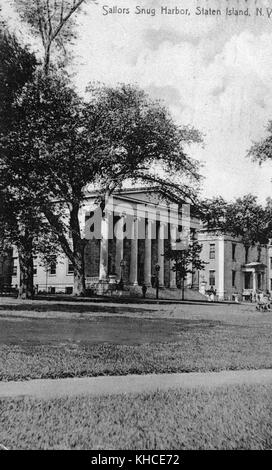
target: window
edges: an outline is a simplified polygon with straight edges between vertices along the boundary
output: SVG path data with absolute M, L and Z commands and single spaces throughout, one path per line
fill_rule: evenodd
M 215 286 L 215 270 L 210 270 L 209 273 L 209 285 L 211 286 Z
M 49 270 L 50 275 L 56 275 L 56 263 L 51 263 L 50 268 L 50 272 Z
M 68 274 L 74 274 L 74 270 L 73 265 L 69 260 L 68 262 Z
M 55 287 L 50 286 L 49 289 L 48 288 L 50 294 L 55 294 L 56 292 L 56 291 Z
M 232 287 L 236 287 L 235 284 L 236 275 L 236 271 L 234 270 L 232 270 Z
M 65 289 L 65 293 L 71 295 L 69 294 L 73 294 L 73 287 L 67 286 Z
M 270 289 L 272 292 L 272 277 L 270 280 Z
M 252 288 L 252 274 L 249 272 L 245 272 L 245 289 L 249 289 Z
M 248 262 L 248 258 L 249 248 L 247 245 L 245 248 L 245 262 L 247 265 Z
M 34 265 L 33 268 L 33 275 L 36 276 L 37 274 L 37 265 Z
M 209 259 L 215 259 L 215 244 L 213 243 L 211 244 L 210 245 Z
M 258 289 L 262 289 L 262 276 L 259 272 L 257 275 L 257 287 Z
M 272 257 L 270 257 L 270 269 L 272 269 Z
M 234 243 L 232 243 L 232 261 L 236 261 L 236 255 L 235 257 L 236 248 L 236 244 Z

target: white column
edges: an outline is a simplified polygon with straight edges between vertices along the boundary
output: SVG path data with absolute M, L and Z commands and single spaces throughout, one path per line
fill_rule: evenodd
M 131 247 L 131 251 L 130 270 L 130 283 L 135 286 L 139 285 L 138 284 L 138 219 L 134 217 L 133 222 L 132 230 Z
M 218 237 L 218 276 L 217 293 L 219 300 L 224 300 L 224 290 L 225 292 L 224 283 L 224 237 L 220 237 L 219 239 Z
M 121 278 L 121 268 L 120 263 L 123 258 L 124 254 L 124 242 L 123 221 L 123 217 L 121 217 L 116 223 L 115 229 L 116 243 L 116 258 L 115 256 L 116 271 L 119 277 Z
M 99 277 L 99 281 L 103 281 L 107 280 L 108 274 L 108 247 L 109 225 L 109 221 L 107 216 L 106 214 L 103 218 L 102 216 L 101 225 L 101 233 L 100 252 L 100 256 Z
M 167 231 L 166 233 L 167 227 L 168 226 L 164 223 L 160 222 L 159 228 L 158 239 L 158 263 L 160 267 L 159 276 L 159 284 L 162 288 L 164 285 L 164 256 L 161 255 L 164 255 L 164 240 L 166 239 Z
M 255 270 L 253 271 L 252 272 L 253 288 L 253 294 L 256 294 L 256 274 Z
M 144 280 L 146 287 L 151 286 L 151 220 L 147 219 L 145 235 L 145 250 L 144 271 Z
M 113 205 L 113 201 L 112 197 L 105 196 L 105 205 L 104 212 L 101 219 L 101 229 L 100 252 L 99 275 L 99 280 L 101 285 L 107 282 L 108 276 L 108 241 L 111 236 L 112 238 L 112 225 Z M 103 292 L 103 286 L 102 289 Z
M 170 260 L 170 288 L 175 288 L 177 287 L 176 282 L 176 272 L 172 269 L 175 263 L 173 260 Z M 175 243 L 176 229 L 170 225 L 170 240 L 172 249 L 176 248 L 175 247 Z
M 176 272 L 172 269 L 174 265 L 174 261 L 170 260 L 170 288 L 175 288 L 177 287 L 176 282 Z

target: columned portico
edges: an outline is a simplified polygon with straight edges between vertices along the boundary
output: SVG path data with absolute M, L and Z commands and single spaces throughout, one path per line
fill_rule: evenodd
M 128 197 L 118 194 L 114 197 L 110 212 L 105 211 L 101 223 L 101 240 L 92 242 L 92 247 L 88 253 L 88 271 L 89 285 L 95 285 L 96 278 L 99 291 L 105 293 L 120 288 L 119 283 L 122 273 L 123 291 L 129 291 L 131 287 L 145 284 L 148 288 L 155 287 L 155 280 L 158 275 L 159 287 L 177 289 L 177 279 L 176 272 L 172 270 L 174 262 L 165 258 L 164 254 L 170 238 L 173 249 L 176 245 L 178 224 L 179 224 L 178 209 L 173 210 L 172 206 L 159 197 L 155 200 L 140 194 L 139 198 Z M 157 263 L 161 269 L 156 269 Z M 135 292 L 139 293 L 139 288 Z
M 265 288 L 265 271 L 267 266 L 260 262 L 253 262 L 251 263 L 245 264 L 242 270 L 244 274 L 244 281 L 243 298 L 247 298 L 251 295 L 255 296 L 259 290 L 263 291 Z

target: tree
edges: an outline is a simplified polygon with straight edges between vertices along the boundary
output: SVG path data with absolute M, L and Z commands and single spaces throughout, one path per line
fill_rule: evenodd
M 90 135 L 94 130 L 94 122 L 96 126 L 95 131 L 103 137 L 108 152 L 101 154 L 99 180 L 99 184 L 102 189 L 102 198 L 122 186 L 124 179 L 130 179 L 133 183 L 141 181 L 153 185 L 159 185 L 171 191 L 172 196 L 176 195 L 177 199 L 195 200 L 197 191 L 196 187 L 201 179 L 198 162 L 188 156 L 186 151 L 191 143 L 202 143 L 202 137 L 199 131 L 189 126 L 177 126 L 174 122 L 167 109 L 158 101 L 151 100 L 145 92 L 131 85 L 121 84 L 117 87 L 97 86 L 90 86 L 86 89 L 89 93 L 85 114 L 86 118 L 85 131 Z
M 55 260 L 60 251 L 57 239 L 52 232 L 49 224 L 40 214 L 37 207 L 33 206 L 33 199 L 30 194 L 22 194 L 18 192 L 17 184 L 13 185 L 6 170 L 4 176 L 0 169 L 0 243 L 1 251 L 5 251 L 17 247 L 20 270 L 20 281 L 19 296 L 23 298 L 32 298 L 34 293 L 33 277 L 34 265 L 33 261 L 34 257 L 39 256 L 41 262 L 47 264 Z
M 0 61 L 1 65 L 0 70 L 0 130 L 2 133 L 8 130 L 13 118 L 13 103 L 16 95 L 20 92 L 27 81 L 31 80 L 37 65 L 37 61 L 33 53 L 30 52 L 28 48 L 21 46 L 15 36 L 8 33 L 7 29 L 3 27 L 0 31 Z
M 2 164 L 9 176 L 9 186 L 16 193 L 18 192 L 25 209 L 29 200 L 27 194 L 31 195 L 31 206 L 35 219 L 42 213 L 52 229 L 52 233 L 60 242 L 64 251 L 68 257 L 73 259 L 76 271 L 77 263 L 77 257 L 73 255 L 68 234 L 69 230 L 69 223 L 66 219 L 66 214 L 70 215 L 72 220 L 71 225 L 76 227 L 73 233 L 74 253 L 79 249 L 77 236 L 80 232 L 79 221 L 74 217 L 75 205 L 78 209 L 79 203 L 77 199 L 77 186 L 83 176 L 79 167 L 74 176 L 74 168 L 77 164 L 77 152 L 81 154 L 83 160 L 85 155 L 83 147 L 79 149 L 81 143 L 85 144 L 85 151 L 89 142 L 81 140 L 77 132 L 80 127 L 80 101 L 73 92 L 64 86 L 58 90 L 59 81 L 55 82 L 39 72 L 35 79 L 27 84 L 14 105 L 15 118 L 9 133 L 0 142 Z M 28 220 L 26 227 L 31 227 L 31 234 L 33 231 L 33 220 Z M 90 158 L 90 172 L 87 176 L 89 181 L 93 174 Z M 28 246 L 28 253 L 33 252 Z
M 182 282 L 182 300 L 184 300 L 185 295 L 185 280 L 188 274 L 196 271 L 203 270 L 205 266 L 205 262 L 201 260 L 200 255 L 202 247 L 197 241 L 193 241 L 188 244 L 188 246 L 181 249 L 176 249 L 169 246 L 167 250 L 165 251 L 164 256 L 173 262 L 172 270 L 177 273 L 178 273 Z
M 258 142 L 255 142 L 250 149 L 247 156 L 253 159 L 253 161 L 259 162 L 260 166 L 264 161 L 271 160 L 272 160 L 272 121 L 269 121 L 266 129 L 268 134 L 268 135 Z
M 33 223 L 35 226 L 35 237 L 37 234 L 37 228 L 40 232 L 41 226 L 35 220 L 32 202 L 28 195 L 23 203 L 23 193 L 18 193 L 18 188 L 16 189 L 17 173 L 15 179 L 14 178 L 2 155 L 1 154 L 0 160 L 0 242 L 2 251 L 15 244 L 18 250 L 19 261 L 21 268 L 21 292 L 28 297 L 32 296 L 33 290 L 33 242 Z M 26 82 L 32 79 L 37 63 L 35 57 L 27 48 L 23 48 L 18 42 L 15 36 L 11 35 L 5 29 L 0 32 L 0 59 L 1 63 L 0 74 L 0 142 L 5 142 L 12 134 L 12 130 L 16 119 L 13 106 L 16 97 L 21 91 Z
M 271 205 L 268 200 L 265 208 L 257 202 L 257 197 L 251 194 L 248 194 L 241 198 L 237 198 L 234 202 L 227 202 L 220 198 L 215 198 L 211 200 L 206 200 L 202 205 L 202 217 L 209 229 L 219 230 L 224 233 L 228 233 L 235 237 L 239 238 L 245 246 L 246 254 L 246 261 L 248 258 L 248 252 L 250 247 L 256 245 L 258 249 L 258 261 L 260 260 L 261 244 L 267 244 L 272 234 L 272 212 Z
M 79 217 L 88 184 L 97 184 L 101 187 L 100 196 L 101 208 L 104 209 L 106 198 L 127 179 L 146 181 L 166 187 L 181 195 L 187 192 L 193 197 L 194 192 L 189 184 L 185 185 L 185 179 L 199 181 L 197 162 L 191 160 L 185 152 L 184 144 L 201 141 L 201 137 L 196 130 L 176 126 L 167 112 L 159 103 L 151 101 L 145 93 L 131 86 L 121 85 L 115 89 L 102 86 L 91 90 L 88 104 L 79 98 L 68 82 L 58 75 L 49 75 L 37 74 L 36 79 L 27 85 L 17 102 L 18 124 L 14 132 L 2 145 L 2 153 L 7 164 L 17 176 L 18 185 L 28 189 L 35 199 L 35 203 L 48 221 L 64 252 L 74 266 L 75 294 L 82 295 L 85 290 L 84 267 L 84 250 L 86 243 L 80 227 Z M 151 172 L 150 168 L 155 164 L 161 164 L 165 174 Z M 72 241 L 68 237 L 69 231 L 72 235 Z
M 51 53 L 54 48 L 67 54 L 66 45 L 76 37 L 75 28 L 75 20 L 82 7 L 85 0 L 33 0 L 30 2 L 27 0 L 14 0 L 17 9 L 23 21 L 30 25 L 34 35 L 40 37 L 44 51 L 43 67 L 46 74 L 49 72 L 51 61 Z M 89 0 L 95 3 L 94 0 Z
M 210 199 L 202 199 L 199 203 L 196 214 L 204 223 L 208 228 L 213 229 L 218 229 L 220 226 L 224 231 L 227 227 L 226 222 L 227 211 L 229 203 L 221 196 L 217 196 Z

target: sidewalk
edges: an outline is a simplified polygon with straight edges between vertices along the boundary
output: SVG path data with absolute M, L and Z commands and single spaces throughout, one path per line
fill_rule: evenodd
M 225 385 L 231 385 L 272 384 L 272 369 L 263 369 L 259 370 L 246 370 L 194 373 L 159 374 L 115 376 L 92 377 L 57 379 L 45 379 L 31 380 L 23 382 L 0 382 L 0 398 L 9 397 L 30 396 L 36 398 L 41 398 L 46 399 L 56 397 L 86 395 L 92 395 L 99 396 L 111 394 L 151 392 L 159 390 L 163 391 L 174 388 L 217 387 Z

